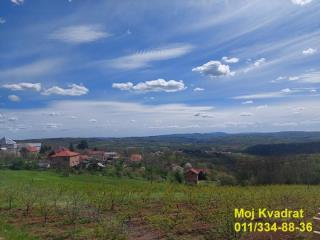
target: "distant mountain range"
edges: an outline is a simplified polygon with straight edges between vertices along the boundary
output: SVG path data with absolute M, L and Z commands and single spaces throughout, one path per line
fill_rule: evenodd
M 275 152 L 285 154 L 296 149 L 295 151 L 299 153 L 299 149 L 305 149 L 302 151 L 313 152 L 320 152 L 320 132 L 290 131 L 292 132 L 251 133 L 241 133 L 233 134 L 221 132 L 205 133 L 176 134 L 141 137 L 107 138 L 109 137 L 85 138 L 57 138 L 35 139 L 21 140 L 17 142 L 41 142 L 45 144 L 49 144 L 55 146 L 67 146 L 70 144 L 78 144 L 82 139 L 86 139 L 91 147 L 95 147 L 115 150 L 130 147 L 159 149 L 162 148 L 178 149 L 191 148 L 215 149 L 218 151 L 229 151 L 244 152 L 252 154 L 272 154 Z

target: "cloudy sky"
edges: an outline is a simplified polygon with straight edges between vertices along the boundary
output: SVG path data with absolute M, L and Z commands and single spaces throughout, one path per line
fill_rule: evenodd
M 232 132 L 259 132 L 297 130 L 320 130 L 320 0 L 163 0 L 159 1 L 141 0 L 134 1 L 102 0 L 0 0 L 0 134 L 17 139 L 45 137 L 141 136 L 174 133 L 209 132 L 219 131 Z

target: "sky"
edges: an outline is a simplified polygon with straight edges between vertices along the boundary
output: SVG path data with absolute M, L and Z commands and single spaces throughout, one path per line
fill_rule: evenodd
M 201 133 L 221 131 L 231 133 L 247 132 L 304 131 L 320 131 L 320 0 L 163 0 L 159 1 L 139 0 L 135 1 L 127 0 L 0 0 L 0 134 L 15 139 L 61 137 L 111 137 L 142 136 L 181 133 Z

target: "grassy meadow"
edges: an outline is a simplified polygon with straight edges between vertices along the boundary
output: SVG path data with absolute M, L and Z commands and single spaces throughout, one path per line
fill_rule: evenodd
M 242 235 L 236 234 L 233 230 L 234 219 L 233 214 L 234 208 L 257 208 L 266 207 L 272 209 L 282 209 L 286 208 L 297 209 L 303 208 L 307 215 L 306 220 L 310 220 L 315 215 L 320 204 L 319 192 L 320 186 L 292 185 L 255 186 L 245 187 L 233 187 L 209 185 L 188 186 L 180 184 L 160 183 L 124 178 L 119 178 L 85 174 L 65 177 L 51 171 L 20 171 L 0 170 L 0 239 L 31 239 L 158 239 L 240 239 Z M 299 239 L 309 239 L 310 234 L 300 234 Z

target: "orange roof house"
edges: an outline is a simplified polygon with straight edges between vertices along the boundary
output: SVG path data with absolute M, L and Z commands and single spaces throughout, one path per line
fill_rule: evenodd
M 39 152 L 37 148 L 38 147 L 32 146 L 27 146 L 26 149 L 27 152 L 30 153 L 38 153 Z
M 130 161 L 133 162 L 139 162 L 143 160 L 141 159 L 143 159 L 141 154 L 132 154 L 130 157 Z
M 54 167 L 74 167 L 80 164 L 80 153 L 70 151 L 69 149 L 64 148 L 62 149 L 50 156 L 51 165 Z

